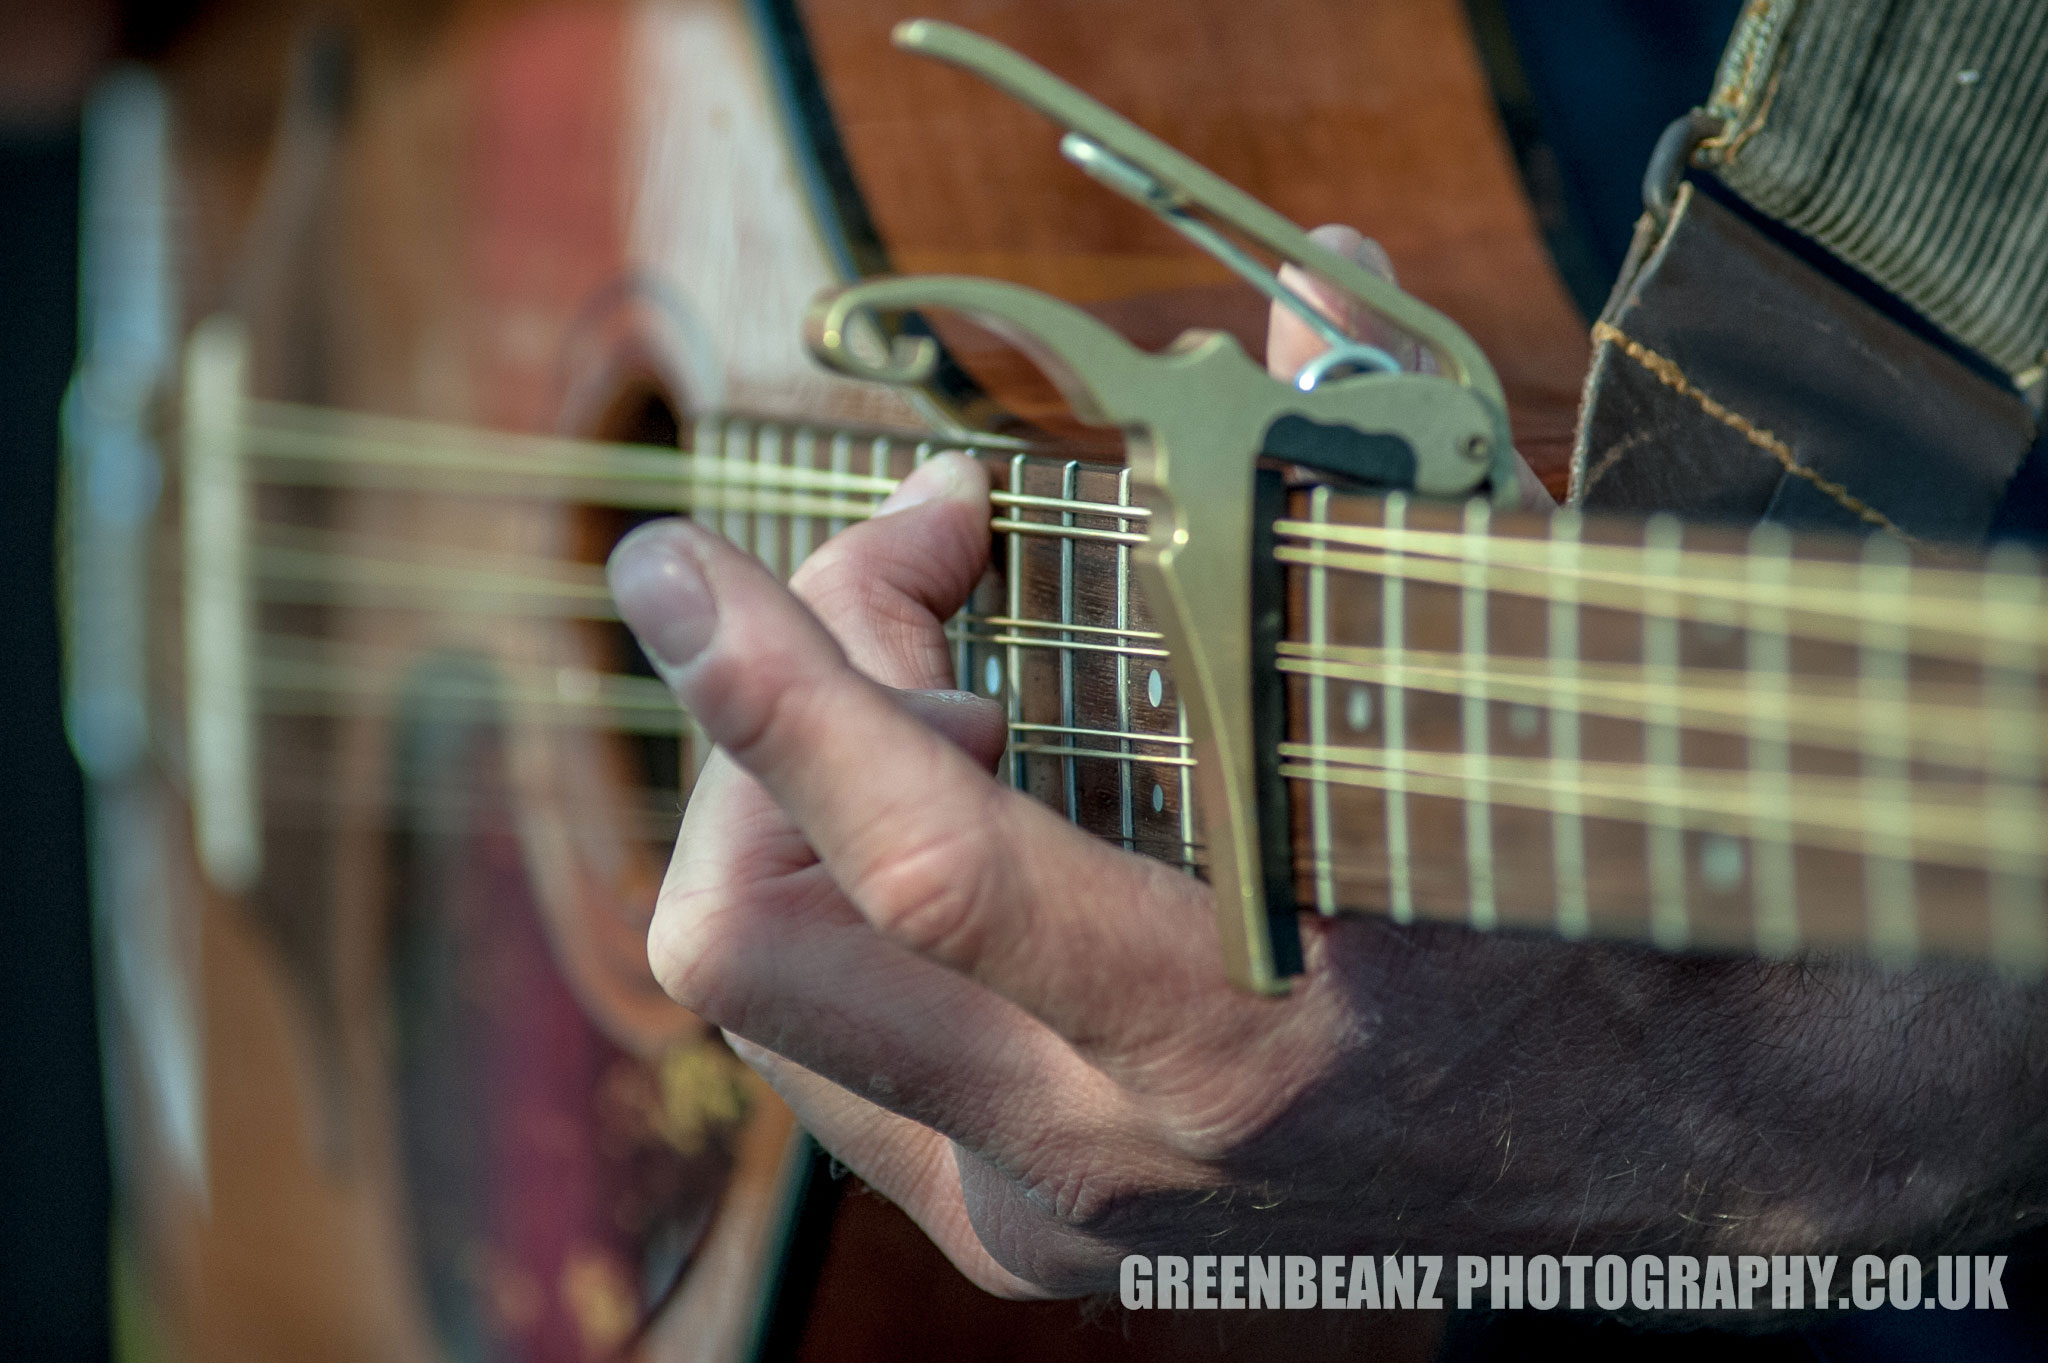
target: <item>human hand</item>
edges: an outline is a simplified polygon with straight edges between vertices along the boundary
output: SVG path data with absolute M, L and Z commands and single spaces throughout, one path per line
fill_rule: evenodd
M 1006 1295 L 1102 1288 L 1124 1251 L 1191 1247 L 1338 1251 L 1363 1245 L 1534 1250 L 1642 1245 L 1807 1251 L 1854 1239 L 1923 1235 L 2038 1157 L 2040 1092 L 2003 1083 L 2017 1057 L 2039 1068 L 2025 1032 L 2039 1000 L 1956 971 L 1887 976 L 1857 968 L 1684 958 L 1348 920 L 1305 920 L 1306 974 L 1286 1000 L 1249 998 L 1225 986 L 1206 891 L 1192 879 L 1094 840 L 989 776 L 1003 718 L 991 703 L 949 692 L 942 624 L 983 568 L 985 485 L 971 462 L 944 455 L 907 483 L 896 511 L 836 538 L 785 592 L 759 565 L 699 527 L 668 521 L 635 532 L 612 565 L 620 606 L 684 702 L 723 749 L 699 780 L 649 941 L 656 972 L 678 1000 L 722 1026 L 832 1152 L 909 1212 L 970 1278 Z
M 1094 840 L 988 774 L 1005 732 L 998 706 L 954 691 L 943 626 L 984 569 L 989 541 L 985 477 L 970 460 L 943 455 L 908 480 L 885 515 L 835 537 L 782 589 L 759 565 L 699 527 L 668 521 L 637 530 L 613 557 L 613 586 L 623 614 L 720 751 L 698 780 L 649 941 L 655 971 L 675 998 L 721 1026 L 834 1155 L 908 1211 L 971 1279 L 1003 1295 L 1073 1294 L 1106 1287 L 1126 1251 L 1783 1252 L 1961 1245 L 2015 1229 L 2044 1167 L 2042 995 L 1954 967 L 1886 974 L 1855 964 L 1682 957 L 1349 919 L 1303 919 L 1306 971 L 1285 1000 L 1249 998 L 1226 987 L 1206 888 L 1174 871 Z

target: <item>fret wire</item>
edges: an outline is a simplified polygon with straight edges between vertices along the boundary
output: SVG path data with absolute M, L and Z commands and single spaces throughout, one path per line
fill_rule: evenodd
M 1120 733 L 1120 750 L 1127 755 L 1132 751 L 1129 735 L 1132 731 L 1130 655 L 1120 653 L 1113 656 L 1116 692 L 1116 722 Z M 1115 629 L 1119 637 L 1131 637 L 1130 607 L 1131 603 L 1130 581 L 1131 551 L 1129 546 L 1116 545 Z M 1118 763 L 1120 836 L 1125 847 L 1135 846 L 1136 836 L 1133 763 L 1125 761 Z M 1118 474 L 1117 495 L 1119 506 L 1129 502 L 1131 472 L 1126 466 Z
M 1756 946 L 1762 956 L 1789 957 L 1801 944 L 1796 902 L 1796 864 L 1791 836 L 1790 653 L 1785 609 L 1779 605 L 1761 604 L 1753 609 L 1744 641 L 1748 703 L 1747 755 L 1753 812 L 1749 829 L 1753 860 L 1751 878 Z M 1790 577 L 1792 536 L 1780 525 L 1763 521 L 1749 535 L 1748 573 L 1759 589 L 1774 589 Z M 1774 600 L 1774 592 L 1763 590 L 1764 601 Z
M 755 551 L 751 541 L 752 524 L 745 507 L 729 504 L 723 512 L 719 526 L 720 531 L 727 540 L 742 550 L 751 554 Z M 746 420 L 730 420 L 724 426 L 725 443 L 721 451 L 727 460 L 753 465 L 749 457 L 754 424 Z
M 686 712 L 677 708 L 686 720 L 677 732 L 678 754 L 676 794 L 679 801 L 686 803 L 710 755 L 711 746 Z M 690 474 L 681 485 L 689 490 L 680 511 L 693 523 L 711 530 L 718 529 L 708 502 L 714 489 L 713 469 L 703 461 L 693 460 L 689 464 Z M 694 422 L 692 444 L 698 450 L 721 450 L 725 445 L 719 418 L 707 415 Z
M 1389 665 L 1382 691 L 1383 738 L 1388 749 L 1399 752 L 1407 746 L 1406 695 L 1400 664 L 1405 640 L 1405 577 L 1400 550 L 1391 548 L 1386 555 L 1388 570 L 1381 580 L 1381 646 Z M 1389 873 L 1389 912 L 1394 923 L 1407 924 L 1414 920 L 1411 876 L 1409 822 L 1405 776 L 1395 773 L 1384 788 L 1384 803 Z M 1404 526 L 1407 498 L 1398 491 L 1388 496 L 1383 505 L 1384 526 L 1397 541 Z
M 1682 530 L 1676 518 L 1658 514 L 1644 524 L 1645 573 L 1643 595 L 1642 649 L 1647 686 L 1644 743 L 1645 765 L 1656 813 L 1646 828 L 1646 854 L 1650 876 L 1652 941 L 1668 950 L 1684 947 L 1689 937 L 1684 826 L 1666 813 L 1662 795 L 1675 792 L 1680 782 L 1682 751 L 1677 702 L 1679 640 L 1674 597 L 1668 584 L 1676 584 L 1682 561 Z
M 1330 795 L 1327 783 L 1317 783 L 1310 791 L 1312 845 L 1317 859 L 1314 899 L 1318 912 L 1330 916 L 1337 911 L 1334 878 L 1327 858 L 1332 842 Z M 1311 647 L 1319 650 L 1328 646 L 1329 616 L 1327 570 L 1320 565 L 1310 568 L 1307 587 L 1307 608 Z M 1309 727 L 1312 742 L 1320 748 L 1329 745 L 1328 680 L 1319 676 L 1311 678 L 1308 685 Z M 1330 489 L 1319 485 L 1310 496 L 1311 519 L 1320 524 L 1328 519 Z
M 1858 649 L 1858 708 L 1862 722 L 1858 770 L 1865 806 L 1863 873 L 1870 942 L 1874 956 L 1893 964 L 1908 963 L 1918 952 L 1918 932 L 1913 863 L 1898 856 L 1898 849 L 1914 845 L 1907 759 L 1909 723 L 1904 709 L 1907 680 L 1906 628 L 1901 620 L 1886 620 L 1878 607 L 1910 589 L 1911 566 L 1904 546 L 1890 536 L 1873 535 L 1866 540 L 1860 580 L 1873 605 L 1861 615 L 1863 639 Z
M 792 574 L 810 555 L 813 549 L 814 517 L 805 514 L 793 518 L 789 526 L 790 568 Z M 792 455 L 792 466 L 802 474 L 809 475 L 816 472 L 816 432 L 808 427 L 802 427 L 797 430 L 791 443 Z
M 1014 725 L 1022 721 L 1022 688 L 1021 675 L 1023 640 L 1013 634 L 995 638 L 989 642 L 1005 648 L 1008 693 L 1006 699 L 1009 724 Z M 1006 538 L 1006 583 L 1008 616 L 1022 619 L 1023 541 L 1019 536 L 1012 534 Z M 1026 756 L 1013 748 L 1008 756 L 1012 786 L 1020 791 L 1027 788 Z M 1010 460 L 1009 490 L 1014 494 L 1023 492 L 1026 457 L 1020 454 Z
M 1468 570 L 1460 587 L 1460 641 L 1467 668 L 1460 710 L 1461 743 L 1468 757 L 1462 801 L 1465 833 L 1470 927 L 1488 931 L 1497 926 L 1492 808 L 1489 801 L 1490 713 L 1481 661 L 1487 653 L 1489 596 L 1485 584 L 1485 549 L 1490 522 L 1490 506 L 1483 498 L 1471 498 L 1464 506 L 1465 566 Z
M 870 442 L 870 475 L 879 482 L 894 482 L 891 470 L 894 452 L 894 441 L 886 435 L 875 435 Z M 869 515 L 887 493 L 879 494 L 875 502 L 869 509 Z
M 1075 542 L 1065 538 L 1060 544 L 1059 619 L 1064 626 L 1073 622 L 1075 586 Z M 1075 650 L 1063 647 L 1058 656 L 1062 724 L 1070 728 L 1076 725 L 1075 702 Z M 1073 757 L 1068 755 L 1061 761 L 1066 813 L 1070 823 L 1079 821 L 1078 773 Z M 1079 461 L 1068 461 L 1062 468 L 1061 496 L 1071 502 L 1077 490 Z M 1073 526 L 1073 512 L 1061 512 L 1063 525 Z M 1072 634 L 1063 631 L 1060 639 L 1063 644 L 1072 642 Z
M 2048 965 L 2048 877 L 2044 877 L 2042 830 L 2048 819 L 2040 789 L 2045 767 L 2037 744 L 2020 740 L 2031 738 L 2041 704 L 2040 681 L 2029 649 L 2009 643 L 1988 642 L 1980 664 L 1984 703 L 1991 730 L 1992 769 L 1985 789 L 1986 821 L 2000 850 L 1991 860 L 1990 891 L 1993 952 L 2002 969 L 2022 977 L 2039 976 Z M 2008 542 L 1994 546 L 1981 584 L 1986 613 L 2009 613 L 2025 619 L 2042 610 L 2042 586 L 2033 554 Z
M 754 519 L 753 532 L 756 554 L 773 575 L 783 580 L 794 565 L 784 565 L 781 541 L 786 518 L 779 518 L 765 511 L 757 510 Z M 764 470 L 781 470 L 783 463 L 783 444 L 779 426 L 765 422 L 756 428 L 754 464 Z
M 1580 713 L 1574 704 L 1558 704 L 1558 697 L 1575 694 L 1581 650 L 1580 616 L 1573 585 L 1580 545 L 1581 518 L 1575 510 L 1562 509 L 1550 519 L 1550 558 L 1561 588 L 1548 604 L 1547 650 L 1552 691 L 1549 727 L 1550 754 L 1565 786 L 1551 814 L 1557 928 L 1566 939 L 1584 938 L 1590 927 L 1585 871 L 1586 851 L 1584 822 L 1576 791 L 1581 738 Z
M 1179 769 L 1179 820 L 1181 841 L 1184 849 L 1183 860 L 1192 863 L 1198 845 L 1194 817 L 1193 770 L 1195 763 L 1189 758 Z M 1177 699 L 1177 735 L 1184 738 L 1188 736 L 1187 711 L 1185 701 Z
M 694 522 L 714 530 L 718 529 L 710 508 L 710 469 L 701 463 L 693 462 L 684 484 L 690 491 L 681 503 L 680 510 Z M 697 449 L 723 448 L 723 433 L 716 417 L 705 416 L 696 421 L 693 442 Z
M 829 465 L 831 473 L 839 477 L 851 477 L 851 460 L 852 436 L 844 431 L 835 431 L 832 435 L 829 447 Z M 827 529 L 828 536 L 838 534 L 848 527 L 849 519 L 842 515 L 834 515 L 828 518 Z

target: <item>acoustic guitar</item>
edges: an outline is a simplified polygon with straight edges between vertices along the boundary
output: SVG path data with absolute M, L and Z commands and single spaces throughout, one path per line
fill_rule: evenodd
M 93 308 L 74 409 L 72 725 L 96 786 L 133 1340 L 208 1358 L 729 1358 L 794 1342 L 773 1307 L 786 1206 L 812 1167 L 783 1110 L 647 972 L 644 927 L 700 744 L 613 619 L 597 565 L 637 518 L 691 513 L 785 572 L 936 448 L 969 448 L 996 468 L 996 570 L 954 626 L 962 683 L 1006 703 L 1013 735 L 1001 774 L 1122 845 L 1203 871 L 1209 858 L 1183 689 L 1133 569 L 1148 532 L 1116 439 L 1070 421 L 1044 379 L 983 330 L 933 313 L 948 364 L 914 395 L 836 379 L 803 355 L 798 321 L 820 290 L 882 270 L 990 275 L 1049 292 L 1151 347 L 1204 324 L 1261 353 L 1265 301 L 1059 161 L 1046 124 L 965 76 L 892 52 L 892 6 L 695 0 L 546 7 L 475 2 L 410 16 L 367 5 L 333 28 L 270 9 L 222 7 L 147 81 L 111 89 L 94 112 Z M 1812 945 L 1987 955 L 2027 970 L 2041 959 L 2041 601 L 2034 567 L 1688 526 L 1523 516 L 1303 484 L 1269 526 L 1286 622 L 1274 649 L 1286 727 L 1268 756 L 1288 791 L 1291 898 L 1304 907 L 1786 953 Z M 1586 341 L 1541 248 L 1457 7 L 1074 3 L 956 7 L 1298 221 L 1355 221 L 1387 244 L 1407 289 L 1458 320 L 1497 365 L 1517 445 L 1558 485 Z M 1055 1308 L 1019 1308 L 973 1347 L 1023 1349 Z M 843 1216 L 817 1294 L 822 1310 L 848 1297 Z M 841 1348 L 887 1348 L 855 1310 L 838 1309 Z M 1395 1322 L 1390 1346 L 1426 1349 L 1428 1322 Z M 161 427 L 148 396 L 176 391 Z

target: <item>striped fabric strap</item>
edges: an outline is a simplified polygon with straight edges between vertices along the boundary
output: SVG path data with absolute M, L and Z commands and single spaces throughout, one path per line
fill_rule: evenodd
M 1816 241 L 2026 387 L 2039 381 L 2048 358 L 2048 4 L 2037 0 L 1751 0 L 1737 26 L 1707 108 L 1723 121 L 1723 132 L 1702 145 L 1695 158 L 1754 207 Z

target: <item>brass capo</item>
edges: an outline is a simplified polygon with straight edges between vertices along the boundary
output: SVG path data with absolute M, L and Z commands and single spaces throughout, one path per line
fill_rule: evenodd
M 1515 498 L 1515 462 L 1500 383 L 1477 344 L 1450 320 L 1371 271 L 1320 245 L 1275 212 L 1003 45 L 945 23 L 918 19 L 897 26 L 895 44 L 976 73 L 1067 129 L 1061 150 L 1092 177 L 1146 206 L 1316 330 L 1332 351 L 1290 383 L 1272 377 L 1227 333 L 1189 330 L 1161 353 L 1144 352 L 1077 307 L 1015 284 L 960 276 L 882 278 L 827 292 L 812 305 L 806 339 L 819 361 L 857 378 L 916 387 L 932 377 L 939 352 L 929 337 L 901 337 L 882 348 L 874 314 L 935 309 L 960 313 L 1019 347 L 1056 384 L 1079 420 L 1124 431 L 1136 495 L 1150 510 L 1148 542 L 1137 551 L 1140 579 L 1171 652 L 1196 758 L 1195 779 L 1227 968 L 1236 984 L 1262 992 L 1283 992 L 1294 933 L 1293 905 L 1268 889 L 1264 838 L 1287 829 L 1261 829 L 1253 645 L 1254 479 L 1261 456 L 1363 483 L 1438 498 L 1466 497 L 1486 488 L 1504 504 Z M 1437 359 L 1438 375 L 1404 372 L 1387 353 L 1344 335 L 1224 231 L 1320 276 L 1420 343 Z

